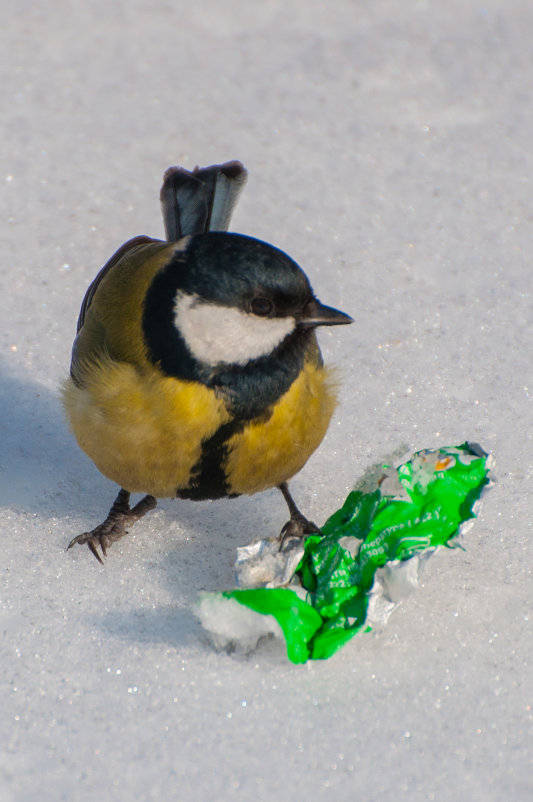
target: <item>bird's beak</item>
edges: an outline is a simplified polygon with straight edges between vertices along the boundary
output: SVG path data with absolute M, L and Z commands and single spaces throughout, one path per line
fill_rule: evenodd
M 323 325 L 339 325 L 352 323 L 353 319 L 348 315 L 336 309 L 321 304 L 317 299 L 313 299 L 306 306 L 297 322 L 299 326 L 307 327 L 311 327 Z

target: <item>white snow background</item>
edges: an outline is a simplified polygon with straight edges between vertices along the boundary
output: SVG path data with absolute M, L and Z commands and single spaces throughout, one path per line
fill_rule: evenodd
M 2 533 L 1 636 L 1 802 L 203 800 L 524 801 L 532 798 L 531 527 L 533 345 L 531 289 L 533 97 L 533 17 L 529 0 L 448 0 L 443 3 L 414 0 L 106 1 L 19 0 L 2 8 L 1 192 L 0 521 Z M 291 486 L 302 510 L 319 523 L 332 513 L 367 466 L 397 453 L 473 439 L 495 455 L 497 481 L 465 541 L 466 551 L 442 551 L 428 563 L 422 589 L 408 599 L 379 633 L 359 635 L 329 661 L 293 666 L 279 641 L 265 641 L 249 658 L 214 651 L 193 614 L 199 591 L 232 588 L 235 548 L 259 536 L 275 534 L 287 517 L 280 493 L 212 503 L 165 501 L 111 551 L 103 569 L 85 547 L 64 552 L 69 539 L 104 519 L 117 491 L 81 452 L 65 426 L 57 388 L 66 375 L 79 305 L 93 275 L 121 243 L 137 234 L 164 236 L 158 198 L 163 171 L 171 164 L 204 165 L 236 158 L 243 161 L 250 173 L 232 228 L 282 247 L 304 267 L 320 300 L 352 314 L 356 324 L 319 332 L 325 359 L 340 366 L 343 381 L 339 407 L 325 441 Z

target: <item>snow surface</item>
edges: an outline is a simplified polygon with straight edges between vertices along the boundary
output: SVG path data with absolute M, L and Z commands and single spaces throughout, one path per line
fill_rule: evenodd
M 533 87 L 533 19 L 529 0 L 372 0 L 276 0 L 215 2 L 18 0 L 2 9 L 2 145 L 0 394 L 1 412 L 0 519 L 3 536 L 0 799 L 4 802 L 123 800 L 419 800 L 491 802 L 532 799 L 531 526 L 533 344 L 531 290 Z M 381 632 L 358 636 L 328 662 L 292 666 L 278 640 L 263 643 L 250 658 L 214 652 L 193 613 L 198 592 L 231 588 L 235 548 L 262 534 L 274 534 L 285 520 L 284 502 L 276 491 L 245 499 L 200 504 L 166 501 L 111 550 L 104 569 L 82 547 L 64 553 L 70 538 L 103 520 L 117 491 L 81 453 L 65 427 L 57 387 L 66 374 L 79 304 L 94 273 L 123 241 L 137 234 L 164 235 L 157 197 L 163 172 L 170 164 L 203 165 L 235 158 L 243 160 L 251 175 L 234 219 L 234 230 L 271 241 L 302 264 L 322 301 L 354 315 L 355 326 L 320 332 L 325 358 L 340 365 L 343 381 L 340 405 L 326 440 L 291 486 L 302 509 L 318 523 L 334 510 L 367 466 L 398 453 L 471 439 L 496 455 L 498 480 L 466 540 L 467 552 L 441 552 L 428 563 L 422 588 L 405 602 Z

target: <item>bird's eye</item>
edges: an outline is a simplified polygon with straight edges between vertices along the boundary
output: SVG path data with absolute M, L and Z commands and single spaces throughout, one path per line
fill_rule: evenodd
M 272 312 L 273 308 L 273 303 L 269 299 L 261 297 L 257 297 L 252 300 L 250 306 L 252 313 L 256 315 L 266 317 Z

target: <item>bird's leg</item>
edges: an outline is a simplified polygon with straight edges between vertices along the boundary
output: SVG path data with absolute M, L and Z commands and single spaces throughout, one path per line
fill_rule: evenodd
M 310 534 L 321 534 L 320 529 L 312 522 L 306 519 L 304 515 L 298 509 L 289 491 L 288 484 L 285 481 L 278 486 L 284 497 L 290 512 L 290 520 L 285 523 L 280 533 L 280 550 L 282 550 L 287 539 L 294 537 L 302 538 Z
M 107 547 L 127 534 L 126 526 L 140 519 L 149 511 L 155 508 L 157 503 L 156 498 L 148 494 L 130 510 L 130 493 L 122 488 L 118 494 L 108 515 L 104 522 L 89 532 L 77 536 L 69 543 L 67 550 L 76 544 L 86 544 L 97 560 L 103 565 L 103 561 L 97 549 L 99 545 L 103 556 L 107 557 Z

